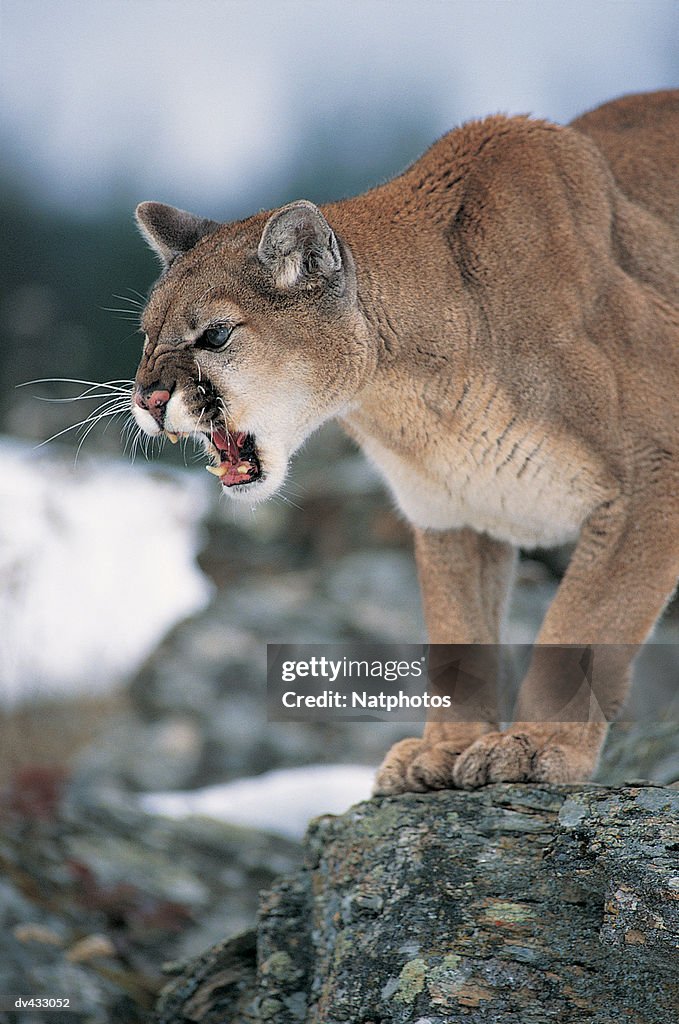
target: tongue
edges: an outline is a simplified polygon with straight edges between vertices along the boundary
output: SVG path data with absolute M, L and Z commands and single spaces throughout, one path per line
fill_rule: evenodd
M 215 429 L 212 434 L 212 442 L 221 453 L 221 463 L 219 467 L 208 467 L 210 471 L 219 477 L 223 486 L 228 486 L 247 483 L 255 477 L 259 470 L 256 461 L 246 456 L 242 450 L 248 437 L 247 432 L 227 433 L 221 429 Z
M 212 439 L 214 445 L 223 453 L 222 458 L 222 462 L 227 461 L 232 464 L 235 465 L 241 461 L 241 455 L 240 450 L 244 443 L 247 436 L 246 432 L 240 432 L 236 434 L 227 434 L 219 428 L 213 432 Z

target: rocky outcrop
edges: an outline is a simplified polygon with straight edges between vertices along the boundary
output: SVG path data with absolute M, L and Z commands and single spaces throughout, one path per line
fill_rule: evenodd
M 321 817 L 307 834 L 305 866 L 277 883 L 263 897 L 257 930 L 219 945 L 185 965 L 163 993 L 157 1011 L 157 1024 L 303 1024 L 415 1024 L 569 1022 L 676 1024 L 679 1001 L 679 791 L 643 785 L 621 788 L 500 785 L 474 792 L 445 792 L 368 801 L 337 818 Z
M 145 1024 L 164 982 L 160 964 L 191 956 L 223 936 L 232 936 L 250 924 L 256 911 L 258 889 L 271 885 L 281 872 L 291 872 L 301 861 L 299 845 L 281 837 L 200 818 L 176 822 L 148 815 L 114 792 L 96 804 L 67 793 L 65 782 L 47 771 L 23 772 L 11 785 L 0 789 L 0 1024 L 65 1024 Z M 5 1013 L 8 995 L 69 1000 L 70 1012 L 23 1009 L 21 1014 Z

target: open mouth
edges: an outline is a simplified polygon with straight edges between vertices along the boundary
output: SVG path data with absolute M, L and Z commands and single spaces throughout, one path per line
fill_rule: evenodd
M 252 483 L 262 477 L 262 471 L 254 437 L 246 432 L 231 432 L 222 428 L 214 428 L 206 436 L 219 455 L 220 464 L 206 467 L 210 473 L 220 478 L 222 485 L 228 487 Z

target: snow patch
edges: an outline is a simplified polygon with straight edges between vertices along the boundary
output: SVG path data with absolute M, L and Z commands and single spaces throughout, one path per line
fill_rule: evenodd
M 77 466 L 51 449 L 49 453 L 9 439 L 0 439 L 0 662 L 0 707 L 38 698 L 103 692 L 119 686 L 141 664 L 175 623 L 205 607 L 212 593 L 211 584 L 194 562 L 200 547 L 200 520 L 207 507 L 207 490 L 194 473 L 160 471 L 103 457 L 79 459 Z
M 255 777 L 238 780 L 193 791 L 142 794 L 138 799 L 145 812 L 176 819 L 191 816 L 203 816 L 234 824 L 260 829 L 298 839 L 302 837 L 311 819 L 321 814 L 341 814 L 354 804 L 370 798 L 376 769 L 367 766 L 317 765 L 275 770 Z

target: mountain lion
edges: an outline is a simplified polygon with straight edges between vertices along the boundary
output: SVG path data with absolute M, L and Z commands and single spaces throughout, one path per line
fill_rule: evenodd
M 303 200 L 226 225 L 156 203 L 141 203 L 137 223 L 165 266 L 142 317 L 146 338 L 133 398 L 134 417 L 147 434 L 199 434 L 222 486 L 234 501 L 250 505 L 271 496 L 282 485 L 291 455 L 317 426 L 335 416 L 379 469 L 413 531 L 426 620 L 432 644 L 468 644 L 469 657 L 499 642 L 517 548 L 547 547 L 577 541 L 570 564 L 546 615 L 509 729 L 500 730 L 489 683 L 480 681 L 474 713 L 426 723 L 424 738 L 403 740 L 392 748 L 378 773 L 376 793 L 474 786 L 501 780 L 579 781 L 593 773 L 610 718 L 624 701 L 633 656 L 649 635 L 676 585 L 679 561 L 679 90 L 617 99 L 564 126 L 524 117 L 491 116 L 451 131 L 400 176 L 364 194 L 321 207 Z M 571 687 L 566 705 L 557 696 L 583 658 L 598 671 L 599 688 Z

